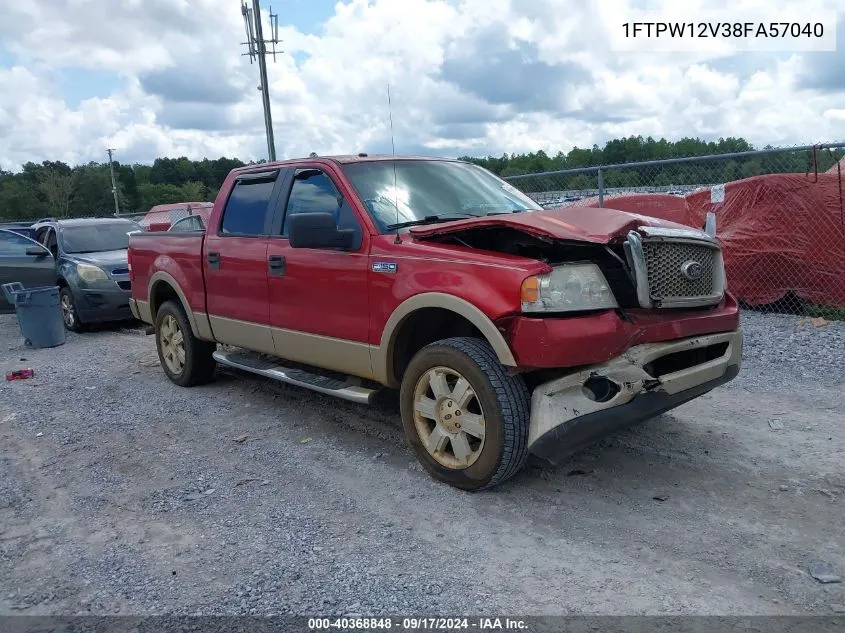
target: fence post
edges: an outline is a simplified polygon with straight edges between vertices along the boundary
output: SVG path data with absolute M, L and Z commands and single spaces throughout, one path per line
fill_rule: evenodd
M 597 172 L 598 190 L 598 197 L 599 207 L 602 208 L 604 207 L 604 191 L 603 172 L 601 168 L 598 168 Z

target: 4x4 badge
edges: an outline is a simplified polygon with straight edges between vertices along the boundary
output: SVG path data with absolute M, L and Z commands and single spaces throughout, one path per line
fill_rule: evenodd
M 372 272 L 395 273 L 397 270 L 397 264 L 394 262 L 372 262 Z

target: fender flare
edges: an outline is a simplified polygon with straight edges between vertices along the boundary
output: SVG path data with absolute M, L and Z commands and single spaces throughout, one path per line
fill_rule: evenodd
M 393 311 L 383 329 L 380 344 L 373 352 L 373 363 L 375 372 L 384 384 L 395 385 L 399 382 L 394 374 L 393 361 L 395 343 L 402 323 L 412 314 L 420 309 L 431 308 L 445 309 L 461 316 L 474 325 L 490 344 L 499 360 L 505 366 L 516 367 L 518 364 L 504 337 L 489 317 L 473 304 L 466 300 L 450 294 L 435 292 L 428 292 L 415 295 L 405 300 Z
M 164 283 L 173 289 L 180 301 L 185 312 L 194 336 L 199 337 L 199 335 L 195 317 L 189 303 L 180 286 L 174 277 L 168 273 L 163 271 L 158 271 L 151 276 L 148 285 L 147 295 L 150 307 L 150 312 L 154 323 L 155 321 L 155 315 L 153 312 L 153 292 L 156 286 L 160 283 Z

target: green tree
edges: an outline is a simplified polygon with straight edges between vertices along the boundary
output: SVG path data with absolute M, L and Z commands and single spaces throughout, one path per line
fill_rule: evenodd
M 46 202 L 50 215 L 58 217 L 68 217 L 71 202 L 77 182 L 77 174 L 64 164 L 65 169 L 50 167 L 38 171 L 38 184 L 39 190 Z
M 141 206 L 141 210 L 148 211 L 151 207 L 162 204 L 185 202 L 183 188 L 172 184 L 146 184 L 138 187 Z
M 207 188 L 202 182 L 191 181 L 184 184 L 181 188 L 184 201 L 205 201 Z

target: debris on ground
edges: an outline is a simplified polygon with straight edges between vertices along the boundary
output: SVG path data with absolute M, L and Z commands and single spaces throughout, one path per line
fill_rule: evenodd
M 10 372 L 6 374 L 6 381 L 22 380 L 29 379 L 34 377 L 34 370 L 30 368 L 25 369 L 15 370 Z
M 776 431 L 783 430 L 784 427 L 782 422 L 780 420 L 774 419 L 775 420 L 770 420 L 768 424 L 771 429 Z
M 237 443 L 243 443 L 245 442 L 249 439 L 247 435 L 243 435 L 234 439 L 233 441 Z
M 808 566 L 808 573 L 819 582 L 825 584 L 839 583 L 842 582 L 842 578 L 837 574 L 829 563 L 822 561 L 813 561 Z
M 822 317 L 815 317 L 813 318 L 803 318 L 799 319 L 797 323 L 797 327 L 800 328 L 808 324 L 818 328 L 827 326 L 831 323 Z
M 307 437 L 300 440 L 301 445 L 302 444 L 305 444 L 311 442 L 312 440 L 312 438 L 311 437 Z
M 667 495 L 657 495 L 652 497 L 652 499 L 659 502 L 663 502 L 667 500 L 668 500 L 669 496 Z
M 239 486 L 246 485 L 246 484 L 258 481 L 263 481 L 259 478 L 246 478 L 240 480 L 236 482 L 235 486 Z
M 568 472 L 566 476 L 583 476 L 591 474 L 595 471 L 593 470 L 575 469 Z

